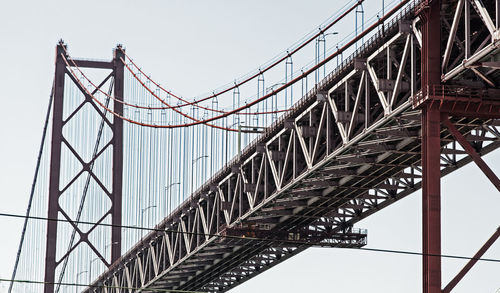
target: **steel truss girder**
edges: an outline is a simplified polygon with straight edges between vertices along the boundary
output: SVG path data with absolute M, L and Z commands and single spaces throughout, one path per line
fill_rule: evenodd
M 442 81 L 446 83 L 469 82 L 475 80 L 475 87 L 485 86 L 490 87 L 498 86 L 498 76 L 497 71 L 500 64 L 497 60 L 498 51 L 498 47 L 500 40 L 498 6 L 497 0 L 459 0 L 457 1 L 450 1 L 445 4 L 452 12 L 451 14 L 443 14 L 442 19 L 443 27 L 448 28 L 444 30 L 446 43 L 443 49 L 441 65 L 442 67 Z
M 212 178 L 157 227 L 164 231 L 150 233 L 93 284 L 107 286 L 118 284 L 131 288 L 160 288 L 185 290 L 226 291 L 309 247 L 299 244 L 283 247 L 284 243 L 279 242 L 226 238 L 222 237 L 223 230 L 243 223 L 287 231 L 295 228 L 326 225 L 337 231 L 351 228 L 355 223 L 421 188 L 422 169 L 420 162 L 420 111 L 411 109 L 412 97 L 420 87 L 419 73 L 422 38 L 417 21 L 413 21 L 411 32 L 400 33 L 398 22 L 366 45 L 362 51 L 341 70 L 332 73 L 296 105 L 290 113 L 275 123 L 237 158 Z M 441 176 L 448 174 L 471 161 L 450 135 L 442 133 Z M 453 121 L 462 133 L 466 135 L 478 129 L 490 133 L 490 138 L 497 130 L 496 121 L 460 118 Z M 482 156 L 500 146 L 497 134 L 496 139 L 478 145 Z M 207 253 L 215 248 L 230 249 L 217 260 L 206 258 Z M 86 292 L 102 292 L 102 288 L 90 286 Z M 185 267 L 196 267 L 200 269 L 186 271 Z M 321 222 L 325 217 L 329 219 L 327 224 Z M 414 14 L 403 16 L 411 20 Z

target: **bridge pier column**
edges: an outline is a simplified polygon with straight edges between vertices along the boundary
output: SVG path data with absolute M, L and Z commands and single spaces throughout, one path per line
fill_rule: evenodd
M 431 104 L 427 104 L 422 110 L 422 153 L 421 157 L 422 163 L 422 214 L 423 268 L 423 293 L 441 293 L 441 225 L 440 181 L 440 110 Z
M 422 173 L 422 233 L 423 265 L 423 293 L 441 293 L 441 251 L 440 186 L 440 120 L 440 111 L 436 103 L 425 103 L 421 106 L 422 112 L 422 149 L 421 153 Z M 421 68 L 422 74 L 421 83 L 423 94 L 427 96 L 430 88 L 441 83 L 440 46 L 441 39 L 440 30 L 440 14 L 441 6 L 439 0 L 426 0 L 423 4 L 419 14 L 422 20 L 422 51 Z

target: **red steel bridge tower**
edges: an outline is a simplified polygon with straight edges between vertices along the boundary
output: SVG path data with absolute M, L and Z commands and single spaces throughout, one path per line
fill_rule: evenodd
M 122 195 L 123 173 L 123 120 L 106 117 L 79 82 L 69 72 L 69 67 L 64 60 L 67 56 L 67 47 L 62 41 L 56 47 L 55 77 L 54 81 L 51 154 L 48 205 L 48 219 L 54 219 L 63 218 L 73 226 L 79 237 L 79 241 L 72 241 L 68 250 L 62 257 L 56 258 L 56 252 L 58 236 L 58 221 L 47 221 L 47 231 L 45 265 L 45 287 L 44 292 L 54 292 L 56 280 L 56 269 L 61 266 L 65 266 L 67 259 L 77 246 L 86 243 L 103 262 L 109 266 L 121 256 Z M 72 218 L 59 203 L 61 195 L 68 190 L 71 190 L 72 186 L 83 172 L 87 172 L 90 177 L 102 188 L 103 196 L 107 196 L 111 201 L 111 206 L 91 228 L 85 231 L 78 227 L 78 219 Z M 91 105 L 90 109 L 101 116 L 105 124 L 112 132 L 112 137 L 106 145 L 94 151 L 89 160 L 85 160 L 78 147 L 63 136 L 64 128 L 75 127 L 70 121 L 77 118 L 78 111 L 83 111 L 85 105 Z M 112 106 L 115 112 L 123 114 L 123 104 L 118 101 L 123 100 L 124 86 L 124 67 L 120 59 L 124 57 L 119 45 L 114 51 L 115 55 L 111 62 L 72 59 L 72 65 L 82 68 L 108 70 L 107 75 L 97 88 L 99 88 L 108 82 L 112 85 L 112 93 L 116 99 Z M 113 226 L 110 230 L 111 252 L 111 260 L 107 259 L 104 252 L 99 250 L 87 236 L 102 222 L 109 217 Z M 61 149 L 64 144 L 82 165 L 81 171 L 77 174 L 64 185 L 60 181 L 61 167 L 65 162 L 61 162 Z M 83 101 L 63 120 L 63 107 L 65 100 L 65 79 L 66 75 L 78 87 L 84 97 Z M 97 173 L 93 168 L 95 161 L 108 149 L 112 149 L 112 156 L 110 160 L 112 171 L 112 186 L 110 191 L 105 185 L 101 174 Z M 92 94 L 97 93 L 96 88 Z

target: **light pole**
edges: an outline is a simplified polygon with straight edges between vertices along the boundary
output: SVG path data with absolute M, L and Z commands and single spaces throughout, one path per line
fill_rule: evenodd
M 139 236 L 139 234 L 142 230 L 139 228 L 138 224 L 135 224 L 130 226 L 133 231 L 134 234 L 138 234 Z M 134 242 L 136 242 L 140 240 L 138 237 Z M 128 242 L 127 245 L 129 244 Z
M 355 16 L 355 35 L 357 38 L 358 34 L 358 14 L 361 14 L 361 31 L 365 30 L 364 29 L 364 11 L 363 4 L 361 3 L 356 7 Z M 355 48 L 358 49 L 358 41 L 354 44 L 356 44 Z
M 339 65 L 339 55 L 338 53 L 336 57 L 337 61 L 337 68 Z M 339 50 L 339 45 L 341 45 L 341 43 L 337 43 L 336 46 L 337 53 Z M 343 61 L 343 52 L 340 52 L 341 60 L 342 63 Z
M 262 133 L 265 129 L 265 127 L 257 126 L 247 126 L 239 125 L 238 128 L 238 156 L 241 156 L 241 133 Z
M 104 257 L 106 257 L 107 253 L 106 255 L 107 250 L 110 246 L 118 244 L 120 242 L 113 242 L 111 243 L 110 243 L 106 245 L 105 244 L 104 253 Z
M 193 160 L 193 164 L 194 164 L 201 159 L 210 157 L 207 155 L 202 155 L 194 159 Z
M 147 211 L 157 207 L 156 205 L 149 205 L 148 207 L 141 209 L 141 228 L 144 227 L 144 213 Z M 143 235 L 144 230 L 141 230 L 141 237 L 142 239 Z
M 226 144 L 225 157 L 225 162 L 227 165 L 228 159 L 228 132 L 230 132 L 226 130 L 225 135 Z M 227 128 L 231 128 L 235 126 L 240 124 L 240 121 L 236 121 L 238 122 L 235 122 Z M 234 149 L 234 145 L 232 147 L 233 151 Z M 233 142 L 234 143 L 234 139 Z
M 78 280 L 80 276 L 81 275 L 85 273 L 89 273 L 88 272 L 87 270 L 83 271 L 82 271 L 78 273 L 77 272 L 76 279 L 77 286 L 75 286 L 75 292 L 78 292 L 79 285 Z
M 242 155 L 241 154 L 241 128 L 244 123 L 245 125 L 245 121 L 244 121 L 238 124 L 238 136 L 237 140 L 238 156 Z
M 301 68 L 301 74 L 302 72 L 301 77 L 302 75 L 301 83 L 302 95 L 300 96 L 304 96 L 308 89 L 308 83 L 307 85 L 308 77 L 309 76 L 304 76 L 304 68 Z M 304 85 L 304 83 L 305 84 L 305 88 Z M 305 83 L 304 82 L 305 79 Z
M 171 188 L 176 185 L 180 185 L 180 182 L 174 182 L 176 183 L 172 183 L 167 186 L 163 187 L 165 188 L 165 195 L 167 198 L 167 191 Z M 172 208 L 172 197 L 170 196 L 168 196 L 168 207 L 167 209 L 169 214 L 171 212 Z
M 88 284 L 89 282 L 89 285 L 92 280 L 92 266 L 95 261 L 100 260 L 100 258 L 98 257 L 94 258 L 90 263 L 89 268 L 89 272 L 88 277 L 89 275 L 89 279 Z
M 191 189 L 190 193 L 192 193 L 194 188 L 194 175 L 193 177 L 194 171 L 194 165 L 199 161 L 202 159 L 208 158 L 210 156 L 206 155 L 201 155 L 194 159 L 193 158 L 192 164 L 191 185 Z
M 278 109 L 277 100 L 277 96 L 275 93 L 271 99 L 271 107 L 272 111 L 277 111 Z M 274 91 L 275 88 L 279 86 L 285 85 L 287 83 L 281 82 L 272 85 L 266 88 L 266 94 L 268 94 L 270 92 Z M 277 114 L 275 113 L 271 113 L 276 117 L 273 117 L 273 119 L 276 118 L 277 120 Z M 267 126 L 267 119 L 266 120 L 266 128 Z M 266 116 L 266 118 L 268 114 L 265 114 Z M 274 99 L 274 103 L 273 101 Z M 273 121 L 274 123 L 274 120 Z
M 317 65 L 320 61 L 320 48 L 321 44 L 319 43 L 323 43 L 323 61 L 326 57 L 326 36 L 331 35 L 336 35 L 339 33 L 335 31 L 336 32 L 331 32 L 327 33 L 321 32 L 316 40 L 316 54 L 315 52 L 316 59 L 316 63 Z M 316 83 L 320 82 L 319 81 L 319 73 L 316 69 L 315 78 Z M 326 76 L 326 67 L 324 64 L 323 67 L 324 76 Z
M 279 82 L 281 83 L 277 83 L 270 86 L 266 88 L 266 94 L 270 92 L 271 91 L 273 91 L 275 87 L 287 84 L 283 82 Z
M 318 37 L 320 38 L 322 35 L 323 45 L 323 60 L 325 60 L 326 56 L 326 36 L 333 35 L 338 35 L 338 33 L 336 30 L 335 32 L 325 33 L 327 34 L 322 34 Z M 324 78 L 326 75 L 326 64 L 324 64 L 323 66 Z

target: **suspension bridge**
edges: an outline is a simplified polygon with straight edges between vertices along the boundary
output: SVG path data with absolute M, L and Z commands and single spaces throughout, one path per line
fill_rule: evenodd
M 450 282 L 441 278 L 441 225 L 440 178 L 473 162 L 500 192 L 500 180 L 481 157 L 500 147 L 500 77 L 499 73 L 500 9 L 499 0 L 394 1 L 377 14 L 364 16 L 363 0 L 350 2 L 315 30 L 259 69 L 203 96 L 185 97 L 158 82 L 145 71 L 122 44 L 116 46 L 112 60 L 77 59 L 62 40 L 56 47 L 55 73 L 36 170 L 9 292 L 112 292 L 225 292 L 311 247 L 364 248 L 369 232 L 356 223 L 422 188 L 422 284 L 424 292 L 451 292 L 500 235 L 498 229 Z M 356 23 L 354 32 L 341 32 L 336 29 L 343 22 Z M 333 35 L 345 38 L 339 45 L 327 46 L 327 37 Z M 16 282 L 34 278 L 40 282 Z

